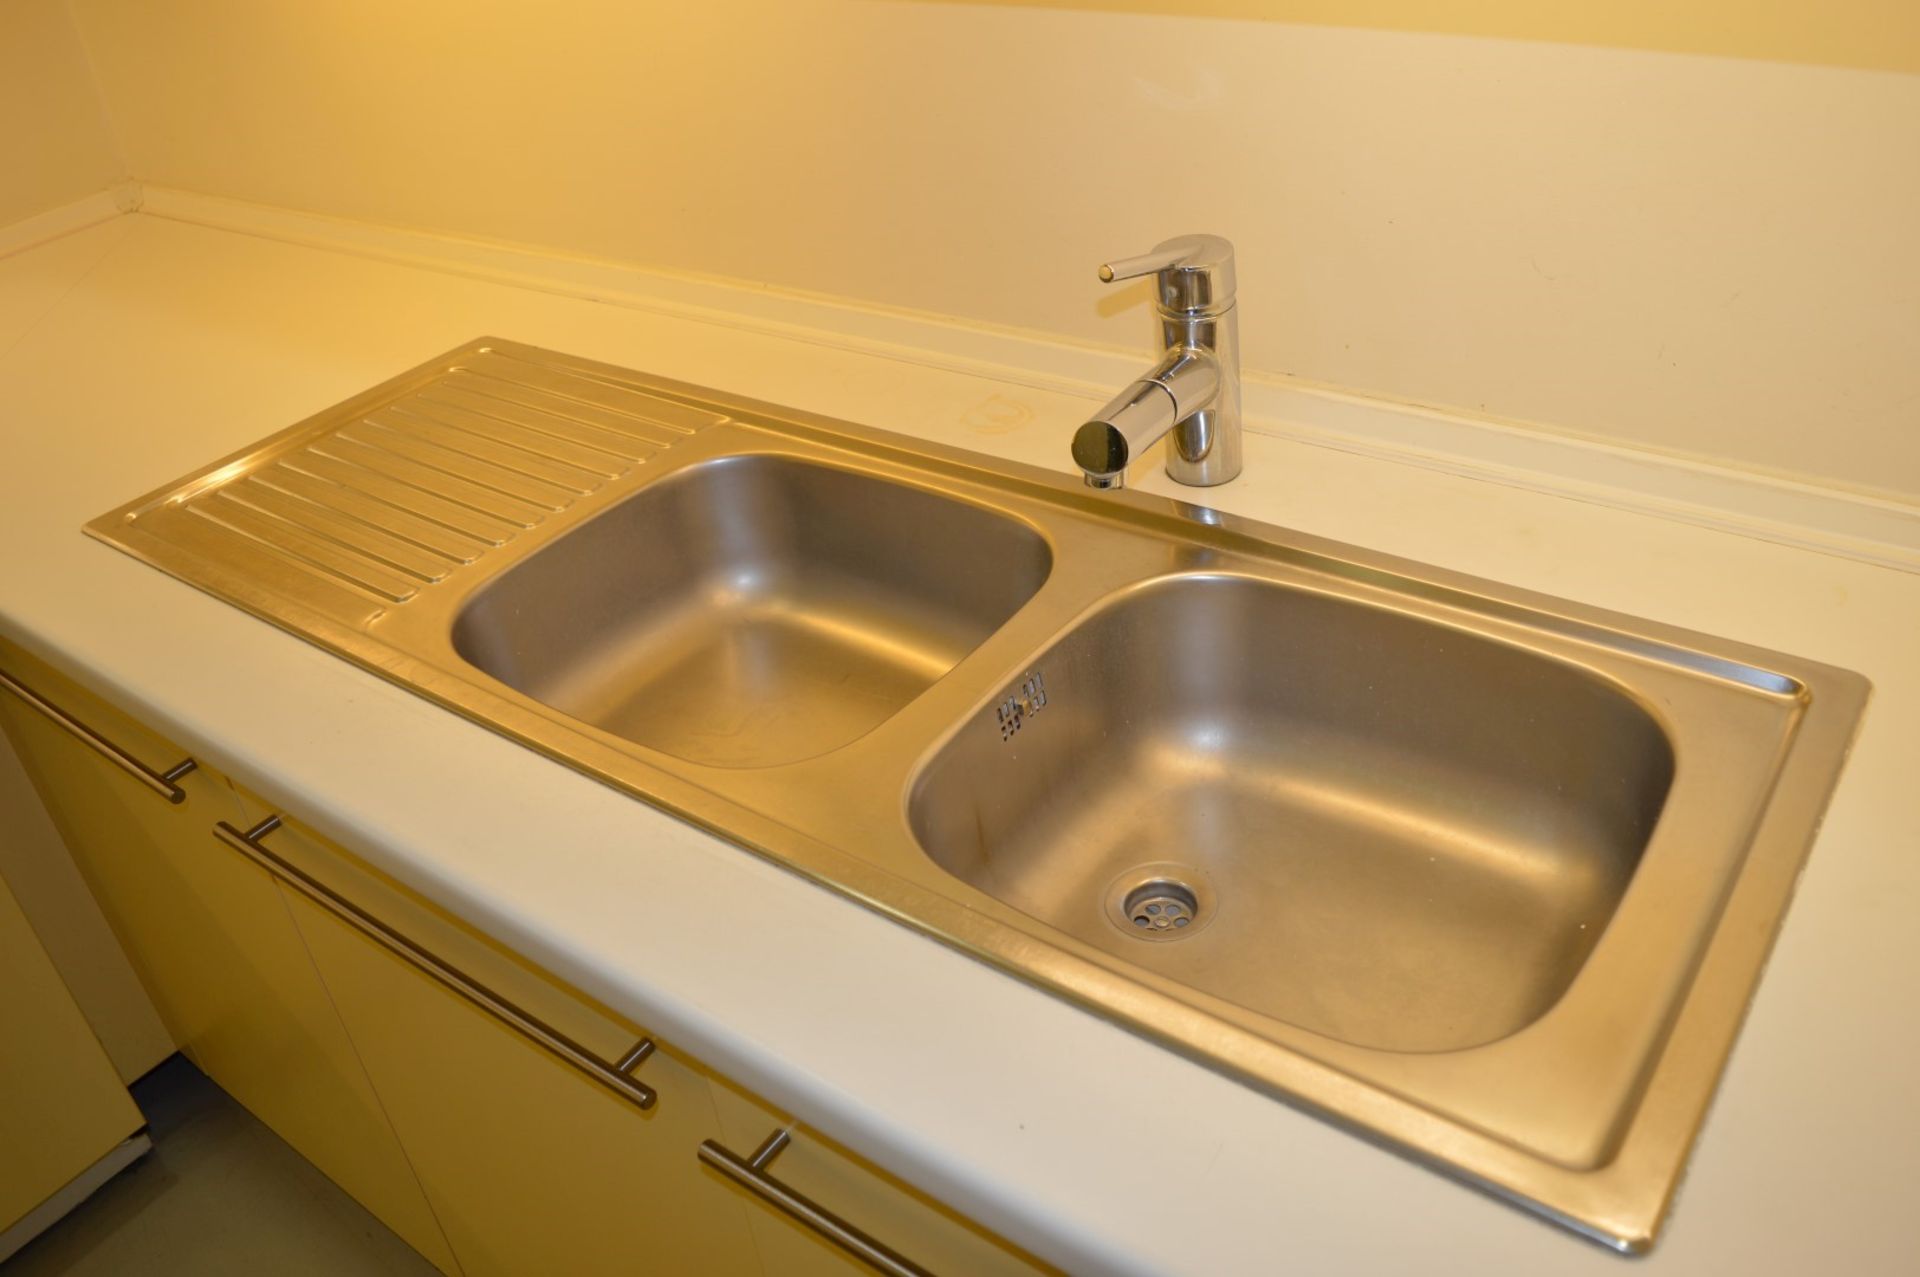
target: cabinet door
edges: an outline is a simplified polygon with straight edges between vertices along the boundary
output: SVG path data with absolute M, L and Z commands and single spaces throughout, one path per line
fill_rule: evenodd
M 658 1091 L 657 1105 L 646 1111 L 594 1081 L 290 887 L 285 892 L 333 997 L 468 1277 L 517 1277 L 537 1273 L 758 1277 L 761 1269 L 740 1204 L 711 1192 L 698 1176 L 696 1148 L 716 1121 L 705 1077 L 663 1049 L 648 1057 L 632 1075 Z M 262 840 L 272 851 L 451 966 L 606 1060 L 617 1060 L 640 1040 L 640 1033 L 581 1001 L 315 835 L 289 823 Z
M 214 822 L 241 817 L 236 795 L 222 778 L 204 766 L 177 779 L 186 799 L 177 806 L 144 787 L 97 750 L 16 696 L 0 693 L 0 715 L 56 823 L 176 1042 L 218 1084 L 435 1264 L 454 1272 L 452 1257 L 272 878 L 211 837 Z M 169 768 L 184 752 L 18 653 L 0 652 L 8 672 L 121 749 L 157 769 Z
M 767 1170 L 791 1189 L 864 1232 L 909 1261 L 941 1277 L 1029 1277 L 1055 1271 L 930 1198 L 843 1149 L 800 1127 Z M 755 1237 L 768 1273 L 788 1277 L 870 1277 L 872 1270 L 794 1219 L 757 1198 L 716 1171 L 702 1168 L 717 1192 L 724 1191 L 751 1206 Z M 757 1098 L 716 1077 L 713 1081 L 721 1144 L 742 1158 L 749 1157 L 766 1137 L 790 1122 Z

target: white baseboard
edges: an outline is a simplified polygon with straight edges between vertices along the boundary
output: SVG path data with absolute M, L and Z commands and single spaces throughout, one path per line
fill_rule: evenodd
M 0 258 L 7 257 L 139 208 L 142 188 L 136 183 L 124 182 L 115 186 L 24 219 L 0 226 Z
M 1529 427 L 1379 399 L 1256 373 L 1244 386 L 1250 431 L 1658 516 L 1909 571 L 1920 571 L 1920 503 Z M 1031 332 L 966 323 L 948 318 L 506 244 L 344 220 L 149 185 L 136 199 L 144 214 L 821 344 L 1096 400 L 1136 375 L 1144 352 L 1078 344 Z

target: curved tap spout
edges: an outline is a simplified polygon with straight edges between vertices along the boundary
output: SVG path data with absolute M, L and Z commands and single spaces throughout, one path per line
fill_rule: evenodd
M 1125 389 L 1078 429 L 1071 451 L 1089 486 L 1104 489 L 1124 487 L 1126 469 L 1134 459 L 1172 429 L 1219 403 L 1222 378 L 1220 362 L 1211 351 L 1185 347 L 1168 351 L 1159 364 Z
M 1145 256 L 1117 261 L 1099 268 L 1104 282 L 1151 273 L 1156 277 L 1156 309 L 1163 344 L 1163 357 L 1154 368 L 1128 386 L 1076 431 L 1071 451 L 1089 486 L 1105 489 L 1124 487 L 1126 468 L 1161 436 L 1168 436 L 1165 469 L 1175 481 L 1194 486 L 1212 486 L 1232 480 L 1241 470 L 1240 393 L 1234 263 L 1231 243 L 1217 236 L 1193 235 L 1166 240 Z

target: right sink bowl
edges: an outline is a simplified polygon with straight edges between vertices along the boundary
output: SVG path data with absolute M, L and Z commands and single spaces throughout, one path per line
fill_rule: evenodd
M 1189 574 L 1153 582 L 1099 607 L 1035 661 L 1048 703 L 1014 734 L 963 733 L 948 741 L 922 773 L 910 800 L 910 822 L 927 853 L 951 874 L 1032 917 L 1193 988 L 1335 1040 L 1393 1052 L 1442 1052 L 1483 1045 L 1522 1030 L 1560 1000 L 1616 911 L 1664 806 L 1674 773 L 1673 744 L 1653 713 L 1622 686 L 1560 661 L 1413 617 L 1248 577 Z

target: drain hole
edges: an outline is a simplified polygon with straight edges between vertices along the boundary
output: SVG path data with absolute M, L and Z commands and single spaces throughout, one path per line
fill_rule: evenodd
M 1155 879 L 1142 884 L 1128 893 L 1121 909 L 1136 928 L 1152 932 L 1163 932 L 1189 926 L 1198 915 L 1198 901 L 1190 888 L 1170 879 Z

